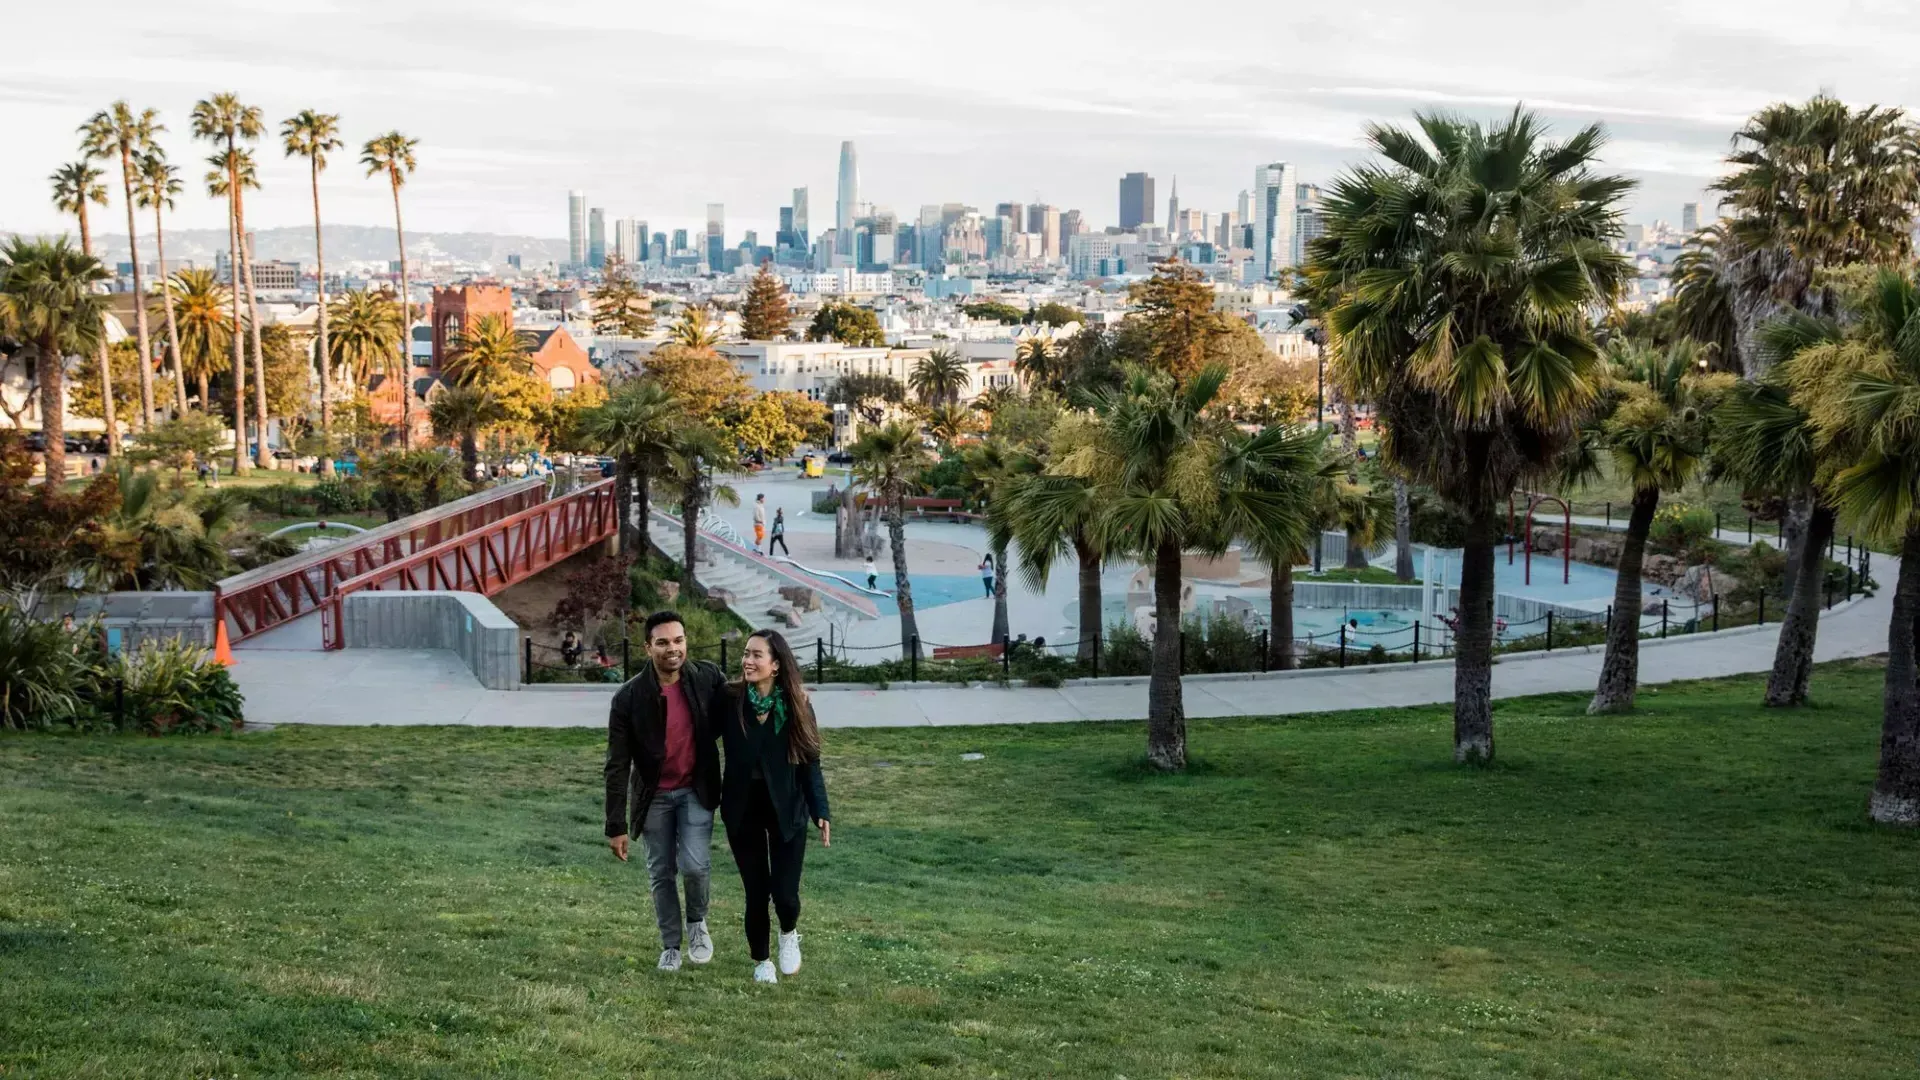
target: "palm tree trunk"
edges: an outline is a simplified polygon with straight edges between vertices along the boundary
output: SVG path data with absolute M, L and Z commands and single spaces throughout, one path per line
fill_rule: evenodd
M 1358 483 L 1359 479 L 1357 461 L 1357 422 L 1352 404 L 1346 393 L 1342 391 L 1339 396 L 1341 437 L 1342 450 L 1347 460 L 1347 474 L 1349 483 Z
M 1394 479 L 1395 514 L 1395 543 L 1396 547 L 1395 568 L 1396 580 L 1402 583 L 1411 583 L 1415 576 L 1412 546 L 1411 529 L 1410 494 L 1407 482 L 1403 479 Z
M 1371 564 L 1364 546 L 1360 541 L 1356 533 L 1352 528 L 1347 528 L 1346 533 L 1346 550 L 1343 568 L 1357 570 L 1366 570 Z
M 463 478 L 469 482 L 473 481 L 476 475 L 478 458 L 477 432 L 470 427 L 462 431 L 461 446 L 461 454 L 463 465 Z
M 1659 500 L 1659 489 L 1635 491 L 1629 520 L 1616 570 L 1616 587 L 1611 621 L 1608 626 L 1606 648 L 1596 693 L 1589 705 L 1588 714 L 1596 714 L 1627 711 L 1633 707 L 1637 686 L 1638 654 L 1642 600 L 1642 569 L 1646 542 Z
M 1186 734 L 1181 675 L 1181 547 L 1177 540 L 1164 540 L 1156 547 L 1154 560 L 1155 625 L 1149 686 L 1148 764 L 1161 771 L 1183 771 L 1186 764 Z
M 636 525 L 633 502 L 634 484 L 634 466 L 627 456 L 623 455 L 616 460 L 614 483 L 615 498 L 618 509 L 618 542 L 621 554 L 631 558 L 640 550 L 641 535 Z
M 1920 673 L 1916 660 L 1916 633 L 1920 628 L 1920 515 L 1911 519 L 1903 545 L 1890 618 L 1888 654 L 1883 691 L 1883 723 L 1878 774 L 1870 806 L 1870 817 L 1879 823 L 1912 827 L 1920 824 Z
M 1789 567 L 1793 576 L 1791 593 L 1782 624 L 1764 700 L 1766 706 L 1797 706 L 1806 702 L 1818 627 L 1821 584 L 1827 542 L 1834 529 L 1834 510 L 1816 503 L 1799 546 L 1799 559 Z
M 697 553 L 697 521 L 701 503 L 697 491 L 693 487 L 683 491 L 682 504 L 683 581 L 688 596 L 696 585 L 695 576 Z
M 857 514 L 852 485 L 852 477 L 848 476 L 846 486 L 841 490 L 835 516 L 835 557 L 841 559 L 854 558 L 864 553 L 859 551 Z
M 235 442 L 233 468 L 235 475 L 243 475 L 252 469 L 252 460 L 247 456 L 246 392 L 247 375 L 241 292 L 240 263 L 240 236 L 237 223 L 238 179 L 234 169 L 228 169 L 230 254 L 229 273 L 231 281 L 232 323 L 231 344 L 234 379 L 233 389 Z
M 1455 761 L 1489 765 L 1494 755 L 1491 698 L 1492 637 L 1495 602 L 1495 540 L 1500 519 L 1491 496 L 1483 496 L 1469 509 L 1459 595 L 1459 617 L 1455 640 Z
M 113 395 L 113 383 L 106 337 L 102 332 L 96 347 L 96 360 L 99 368 L 103 406 L 103 419 L 110 457 L 117 457 L 121 450 L 121 442 L 116 421 L 116 407 Z M 80 199 L 77 214 L 83 255 L 92 256 L 89 218 L 85 200 Z
M 1800 564 L 1800 555 L 1814 507 L 1814 497 L 1809 492 L 1788 500 L 1779 525 L 1780 548 L 1786 556 L 1782 584 L 1786 602 L 1790 604 L 1797 579 L 1797 568 Z
M 253 382 L 257 439 L 255 453 L 258 466 L 270 470 L 275 468 L 275 460 L 267 444 L 269 423 L 264 382 L 264 359 L 252 268 L 252 255 L 247 238 L 244 213 L 244 201 L 237 187 L 235 191 L 235 210 L 240 236 L 240 275 L 244 282 L 245 298 L 248 315 L 248 333 L 253 354 Z
M 652 558 L 652 550 L 650 528 L 650 467 L 640 462 L 636 462 L 632 477 L 632 494 L 635 504 L 635 546 L 633 557 L 637 562 L 644 563 Z
M 187 399 L 181 350 L 173 299 L 168 283 L 164 242 L 162 209 L 158 203 L 154 206 L 156 254 L 160 291 L 164 308 L 169 352 L 172 358 L 171 373 L 177 413 L 184 414 L 187 409 Z
M 1294 592 L 1293 573 L 1293 560 L 1289 558 L 1271 559 L 1269 579 L 1269 620 L 1268 665 L 1272 670 L 1290 670 L 1295 667 L 1293 601 Z
M 1072 540 L 1078 564 L 1078 603 L 1079 637 L 1076 657 L 1081 663 L 1092 664 L 1096 655 L 1097 639 L 1103 628 L 1101 576 L 1101 559 L 1097 551 L 1087 540 L 1082 532 L 1076 531 Z
M 399 192 L 398 174 L 390 174 L 396 221 L 396 236 L 399 255 L 401 329 L 400 354 L 401 391 L 402 395 L 403 448 L 411 450 L 413 446 L 412 405 L 411 338 L 409 286 Z M 645 491 L 642 483 L 641 497 L 643 513 L 641 522 L 642 546 L 641 558 L 646 558 L 645 542 L 646 524 L 644 516 Z
M 319 160 L 317 156 L 312 159 L 311 172 L 315 227 L 316 273 L 318 296 L 317 327 L 317 351 L 320 393 L 321 426 L 322 430 L 320 467 L 321 475 L 330 476 L 336 474 L 332 450 L 331 356 L 328 338 L 328 317 L 321 216 L 318 184 Z M 477 457 L 477 448 L 476 457 L 467 461 L 467 478 L 471 481 Z
M 993 595 L 994 604 L 991 642 L 1003 645 L 1011 638 L 1007 600 L 1007 569 L 1006 548 L 996 547 L 994 553 L 996 574 Z
M 196 376 L 199 399 L 203 413 L 210 412 L 210 392 L 209 377 L 207 373 L 203 371 Z
M 120 146 L 124 197 L 127 213 L 129 254 L 132 266 L 136 338 L 139 351 L 139 376 L 142 430 L 150 429 L 154 423 L 154 405 L 151 345 L 147 318 L 143 274 L 137 250 L 136 212 L 132 181 L 131 146 L 123 140 Z
M 896 587 L 896 600 L 898 605 L 903 656 L 915 655 L 918 644 L 918 631 L 908 570 L 904 531 L 904 494 L 895 492 L 887 498 L 887 520 Z
M 65 408 L 64 357 L 60 352 L 57 340 L 52 334 L 42 335 L 37 344 L 36 372 L 39 382 L 42 430 L 46 446 L 43 456 L 46 483 L 49 491 L 57 491 L 65 479 Z

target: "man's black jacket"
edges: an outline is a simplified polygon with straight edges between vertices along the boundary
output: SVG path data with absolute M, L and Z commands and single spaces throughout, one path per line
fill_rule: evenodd
M 607 757 L 605 766 L 606 796 L 606 836 L 637 835 L 644 829 L 646 814 L 657 789 L 665 751 L 666 708 L 663 692 L 650 662 L 615 694 L 610 708 Z M 715 663 L 691 660 L 681 669 L 680 680 L 692 718 L 695 761 L 691 787 L 702 806 L 710 810 L 718 808 L 721 778 L 717 744 L 716 711 L 726 699 L 724 674 Z

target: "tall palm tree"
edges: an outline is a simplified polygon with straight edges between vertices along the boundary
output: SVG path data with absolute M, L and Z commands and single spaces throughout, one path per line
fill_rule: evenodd
M 915 364 L 908 380 L 908 386 L 927 406 L 934 406 L 944 404 L 957 405 L 961 394 L 970 383 L 970 375 L 964 362 L 951 350 L 937 347 Z
M 971 410 L 952 404 L 941 404 L 926 411 L 926 425 L 928 433 L 945 445 L 950 447 L 975 428 L 975 418 Z
M 1374 403 L 1383 422 L 1381 450 L 1390 468 L 1433 487 L 1467 518 L 1455 676 L 1455 759 L 1488 763 L 1494 755 L 1491 695 L 1496 504 L 1522 480 L 1546 473 L 1597 396 L 1602 364 L 1588 322 L 1588 312 L 1612 302 L 1631 270 L 1610 245 L 1620 230 L 1618 205 L 1633 182 L 1594 171 L 1605 133 L 1597 124 L 1551 143 L 1536 117 L 1519 108 L 1494 126 L 1440 114 L 1417 114 L 1415 130 L 1375 125 L 1367 140 L 1384 161 L 1359 167 L 1337 180 L 1328 203 L 1328 231 L 1309 246 L 1308 291 L 1325 303 L 1336 376 L 1351 393 Z
M 713 465 L 727 461 L 733 444 L 703 422 L 682 425 L 676 430 L 669 450 L 664 459 L 664 474 L 678 495 L 681 506 L 682 540 L 682 579 L 690 590 L 695 583 L 699 515 L 710 502 L 715 500 L 738 506 L 738 494 L 730 486 L 712 484 Z
M 1017 372 L 1029 387 L 1043 387 L 1057 390 L 1061 374 L 1060 363 L 1061 355 L 1051 338 L 1044 335 L 1036 334 L 1017 345 L 1014 365 Z
M 1615 387 L 1609 409 L 1594 427 L 1598 447 L 1614 464 L 1614 474 L 1628 478 L 1635 490 L 1616 570 L 1616 592 L 1600 677 L 1588 713 L 1623 711 L 1632 708 L 1637 688 L 1638 646 L 1641 625 L 1642 571 L 1645 547 L 1661 494 L 1683 489 L 1699 471 L 1707 453 L 1707 410 L 1717 394 L 1729 389 L 1731 376 L 1703 376 L 1698 372 L 1709 351 L 1684 337 L 1663 352 L 1630 343 L 1616 348 L 1612 361 Z
M 259 108 L 243 104 L 234 93 L 222 92 L 196 102 L 192 111 L 191 129 L 194 137 L 213 143 L 217 152 L 208 159 L 220 177 L 208 176 L 209 194 L 226 197 L 228 208 L 229 262 L 233 283 L 231 291 L 233 332 L 230 337 L 234 377 L 235 427 L 234 472 L 243 474 L 253 467 L 247 453 L 245 389 L 247 380 L 245 348 L 239 328 L 246 324 L 241 311 L 242 292 L 251 293 L 241 272 L 242 262 L 243 221 L 241 213 L 240 141 L 256 139 L 265 131 Z M 259 441 L 265 445 L 264 416 Z
M 128 227 L 129 256 L 132 263 L 136 333 L 140 360 L 139 365 L 142 431 L 152 426 L 155 417 L 152 378 L 152 353 L 146 316 L 144 281 L 137 242 L 134 156 L 152 148 L 154 136 L 165 130 L 153 108 L 135 112 L 123 98 L 95 115 L 80 127 L 83 151 L 90 157 L 117 156 L 120 163 Z
M 405 373 L 392 371 L 396 343 L 403 335 L 403 326 L 399 308 L 388 292 L 365 289 L 350 289 L 332 299 L 328 364 L 344 372 L 357 388 L 364 390 L 374 373 L 387 372 L 394 378 L 403 378 Z
M 1344 482 L 1331 491 L 1332 520 L 1346 535 L 1346 551 L 1344 565 L 1345 569 L 1364 570 L 1371 566 L 1371 557 L 1383 551 L 1387 543 L 1393 508 L 1390 489 L 1377 483 L 1367 484 Z M 1353 459 L 1347 455 L 1343 445 L 1341 455 L 1351 475 Z
M 498 402 L 486 391 L 470 387 L 457 386 L 446 388 L 429 406 L 429 416 L 436 439 L 459 442 L 464 477 L 469 480 L 475 479 L 478 461 L 477 437 L 480 430 L 498 421 L 502 416 Z
M 0 325 L 10 326 L 35 348 L 47 483 L 58 484 L 65 475 L 65 366 L 69 356 L 95 352 L 103 331 L 108 299 L 93 289 L 109 277 L 97 259 L 71 247 L 64 237 L 54 240 L 14 237 L 0 252 Z
M 1343 456 L 1331 450 L 1325 433 L 1316 427 L 1269 429 L 1257 436 L 1238 431 L 1228 433 L 1229 447 L 1221 468 L 1223 492 L 1254 492 L 1267 499 L 1278 498 L 1304 510 L 1292 519 L 1283 519 L 1277 529 L 1272 521 L 1254 521 L 1254 527 L 1243 529 L 1240 537 L 1247 552 L 1267 564 L 1269 605 L 1268 663 L 1276 671 L 1296 668 L 1293 569 L 1309 559 L 1312 536 L 1331 519 L 1344 467 Z M 1242 504 L 1242 513 L 1257 518 L 1266 509 L 1258 503 Z
M 284 121 L 281 130 L 286 156 L 304 156 L 309 162 L 313 206 L 318 296 L 316 357 L 319 370 L 322 441 L 321 471 L 325 476 L 334 474 L 332 451 L 332 402 L 327 295 L 318 179 L 327 164 L 328 155 L 344 146 L 338 134 L 339 116 L 307 109 Z
M 487 315 L 476 319 L 473 326 L 457 333 L 449 344 L 449 357 L 443 367 L 446 379 L 460 386 L 490 386 L 503 374 L 529 374 L 533 370 L 530 345 L 501 316 Z
M 99 181 L 102 174 L 87 158 L 61 167 L 49 177 L 53 187 L 53 199 L 57 209 L 76 215 L 80 234 L 82 254 L 91 257 L 92 251 L 88 204 L 108 206 L 107 190 Z M 116 419 L 112 377 L 105 335 L 101 334 L 96 347 L 96 362 L 100 370 L 103 416 L 110 456 L 118 456 L 120 452 L 120 435 Z
M 177 169 L 168 162 L 163 149 L 156 145 L 137 157 L 139 184 L 137 191 L 140 206 L 152 208 L 154 215 L 157 270 L 162 283 L 160 291 L 170 353 L 175 404 L 178 413 L 187 409 L 185 380 L 180 351 L 181 347 L 171 290 L 165 287 L 168 276 L 164 243 L 163 211 L 173 209 L 175 197 L 184 190 Z
M 1392 481 L 1394 508 L 1395 575 L 1398 582 L 1411 583 L 1414 579 L 1413 546 L 1411 530 L 1411 497 L 1409 485 L 1403 477 L 1395 476 Z
M 399 344 L 399 359 L 401 378 L 403 445 L 410 450 L 413 440 L 411 416 L 413 396 L 410 348 L 411 306 L 400 198 L 400 190 L 416 167 L 417 141 L 397 131 L 391 131 L 366 142 L 362 150 L 361 161 L 369 177 L 384 173 L 389 182 L 394 205 L 400 273 L 399 303 L 402 316 L 402 335 Z
M 1901 543 L 1899 569 L 1893 596 L 1883 688 L 1883 721 L 1878 772 L 1869 814 L 1877 822 L 1910 827 L 1920 826 L 1920 663 L 1916 657 L 1920 627 L 1920 274 L 1883 271 L 1853 304 L 1858 321 L 1843 341 L 1816 346 L 1792 362 L 1796 399 L 1811 415 L 1821 472 L 1840 514 L 1865 537 Z
M 210 379 L 220 368 L 222 354 L 229 348 L 234 337 L 230 291 L 219 283 L 213 271 L 195 268 L 176 271 L 165 283 L 167 295 L 178 321 L 181 345 L 180 358 L 184 376 L 195 380 L 201 411 L 212 414 Z
M 1836 512 L 1821 477 L 1811 417 L 1793 397 L 1793 383 L 1804 376 L 1793 369 L 1822 345 L 1840 340 L 1836 323 L 1790 312 L 1763 324 L 1755 341 L 1755 352 L 1766 366 L 1763 379 L 1738 383 L 1715 409 L 1711 448 L 1714 473 L 1737 480 L 1749 492 L 1777 497 L 1810 508 L 1800 540 L 1788 548 L 1788 597 L 1764 698 L 1768 706 L 1797 706 L 1806 700 L 1818 630 L 1820 578 L 1828 541 L 1834 532 Z
M 692 349 L 701 350 L 711 349 L 721 342 L 722 328 L 713 320 L 710 311 L 705 307 L 690 307 L 683 311 L 680 317 L 669 329 L 670 342 Z
M 1011 548 L 1018 553 L 1023 577 L 1035 592 L 1044 593 L 1053 563 L 1071 552 L 1079 570 L 1076 607 L 1078 628 L 1076 660 L 1091 665 L 1097 656 L 1097 637 L 1103 630 L 1101 575 L 1103 556 L 1091 524 L 1099 511 L 1094 486 L 1081 478 L 1044 473 L 1011 477 L 999 498 L 989 505 L 988 528 L 1001 552 Z M 999 568 L 1001 578 L 1010 572 L 1003 559 Z
M 652 378 L 633 378 L 617 382 L 610 390 L 606 401 L 588 410 L 580 419 L 581 436 L 589 443 L 601 447 L 615 459 L 615 499 L 621 511 L 620 544 L 622 551 L 644 561 L 651 553 L 648 501 L 649 478 L 663 468 L 674 445 L 675 434 L 686 420 L 681 402 Z
M 895 421 L 869 430 L 849 448 L 853 458 L 853 474 L 885 507 L 894 573 L 903 655 L 912 655 L 919 639 L 905 544 L 904 499 L 921 488 L 923 471 L 934 462 L 914 425 Z
M 974 496 L 988 507 L 989 521 L 995 516 L 993 508 L 1011 493 L 1012 483 L 1019 476 L 1038 474 L 1041 464 L 1031 456 L 1019 451 L 1000 438 L 990 438 L 965 450 L 961 455 L 966 486 Z M 1008 553 L 1013 534 L 1009 527 L 996 528 L 989 526 L 989 540 L 995 571 L 991 642 L 1004 646 L 1011 636 L 1007 599 L 1009 570 Z

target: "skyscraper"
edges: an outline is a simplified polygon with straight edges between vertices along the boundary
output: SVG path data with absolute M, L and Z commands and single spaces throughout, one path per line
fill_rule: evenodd
M 643 219 L 635 221 L 635 234 L 636 244 L 634 253 L 630 255 L 623 252 L 623 256 L 633 262 L 642 263 L 649 261 L 650 255 L 650 244 L 649 223 Z
M 836 254 L 850 258 L 854 251 L 855 237 L 854 220 L 856 216 L 859 191 L 857 156 L 853 142 L 848 140 L 842 143 L 839 163 L 835 225 L 836 231 Z
M 725 267 L 724 220 L 724 205 L 719 203 L 707 204 L 706 225 L 706 242 L 705 247 L 707 268 L 713 272 L 723 272 Z
M 1025 231 L 1025 205 L 1016 201 L 998 204 L 995 211 L 995 216 L 1009 218 L 1012 223 L 1011 230 L 1016 233 Z
M 605 213 L 602 208 L 595 207 L 589 210 L 588 223 L 588 243 L 587 262 L 589 267 L 596 269 L 604 267 L 607 249 L 607 235 Z
M 1172 178 L 1166 222 L 1171 238 L 1176 242 L 1180 240 L 1179 232 L 1181 225 L 1179 201 L 1177 191 L 1177 174 Z
M 1053 260 L 1062 254 L 1061 238 L 1061 215 L 1058 208 L 1045 204 L 1030 204 L 1027 208 L 1027 225 L 1026 232 L 1036 234 L 1040 237 L 1040 254 L 1042 259 Z
M 1130 231 L 1143 224 L 1152 224 L 1155 220 L 1155 187 L 1153 178 L 1144 172 L 1131 172 L 1122 177 L 1119 183 L 1119 209 L 1118 222 L 1121 230 Z
M 1291 266 L 1303 266 L 1306 261 L 1308 245 L 1311 241 L 1325 234 L 1326 220 L 1321 189 L 1315 184 L 1297 184 L 1294 215 L 1295 225 L 1291 248 Z
M 1256 168 L 1253 195 L 1255 206 L 1255 268 L 1261 281 L 1270 281 L 1292 262 L 1295 209 L 1297 194 L 1296 169 L 1290 163 L 1276 162 Z
M 809 192 L 807 187 L 798 187 L 793 190 L 792 209 L 792 230 L 798 237 L 797 247 L 804 251 L 812 244 L 809 228 L 808 199 Z
M 569 193 L 568 203 L 569 209 L 569 268 L 578 267 L 585 264 L 587 257 L 587 213 L 586 198 L 583 192 L 575 190 Z
M 1681 227 L 1684 234 L 1690 236 L 1699 230 L 1699 203 L 1695 202 L 1683 203 Z
M 1082 212 L 1076 208 L 1062 213 L 1059 218 L 1059 229 L 1058 252 L 1064 258 L 1069 251 L 1072 239 L 1084 232 L 1084 226 Z
M 645 224 L 632 219 L 616 219 L 614 231 L 614 251 L 620 259 L 629 264 L 638 264 L 644 262 L 646 257 L 644 248 Z

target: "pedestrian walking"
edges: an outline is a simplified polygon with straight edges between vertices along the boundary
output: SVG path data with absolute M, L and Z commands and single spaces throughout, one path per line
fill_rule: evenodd
M 784 538 L 785 528 L 784 509 L 777 509 L 771 527 L 771 533 L 768 542 L 767 553 L 770 558 L 773 554 L 775 545 L 778 545 L 784 555 L 792 556 Z

